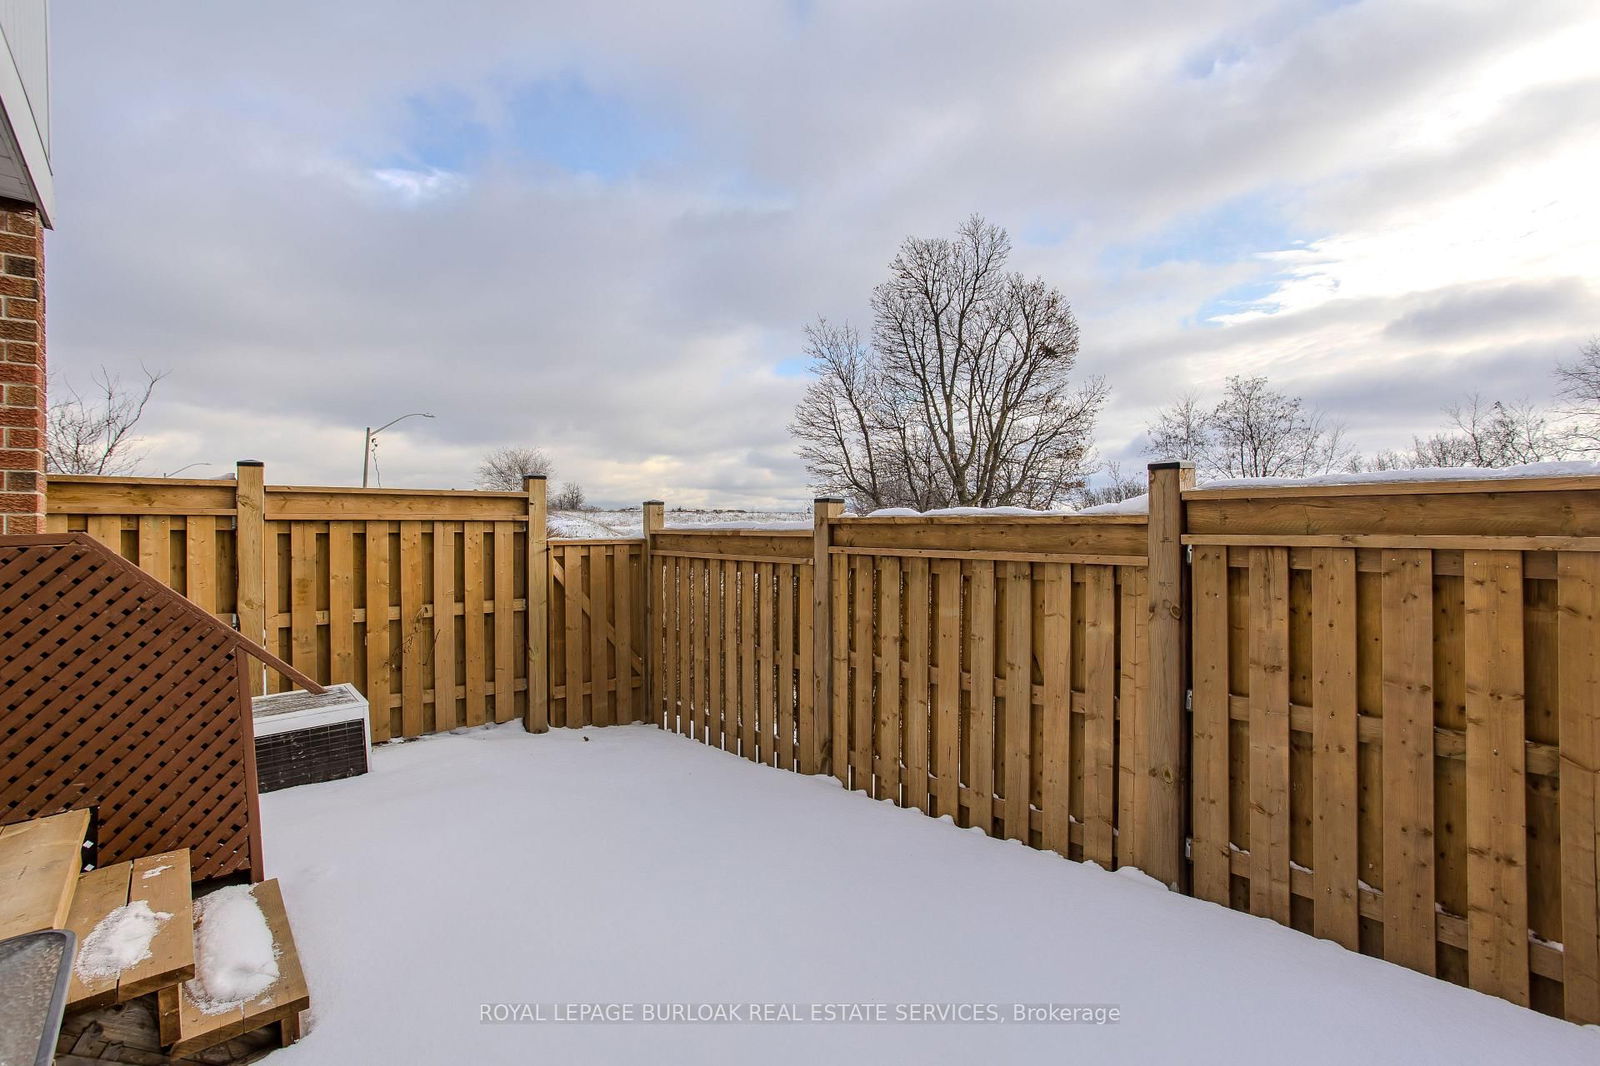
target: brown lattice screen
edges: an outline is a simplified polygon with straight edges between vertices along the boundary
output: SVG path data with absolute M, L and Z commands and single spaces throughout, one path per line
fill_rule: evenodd
M 247 870 L 259 878 L 261 862 L 248 698 L 242 656 L 260 652 L 241 636 L 84 535 L 0 538 L 0 824 L 88 806 L 97 808 L 102 863 L 188 846 L 196 881 Z

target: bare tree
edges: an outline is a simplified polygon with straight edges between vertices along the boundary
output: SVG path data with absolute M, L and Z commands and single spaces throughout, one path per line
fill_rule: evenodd
M 1081 486 L 1091 466 L 1091 433 L 1108 391 L 1102 380 L 1092 378 L 1073 390 L 1069 380 L 1078 352 L 1078 328 L 1063 294 L 1043 282 L 1004 269 L 1012 247 L 1005 231 L 973 215 L 952 239 L 909 238 L 890 264 L 890 277 L 871 294 L 874 325 L 870 348 L 852 328 L 819 320 L 805 331 L 814 377 L 789 426 L 817 489 L 846 495 L 857 507 L 1049 506 Z
M 1085 485 L 1073 494 L 1073 502 L 1079 509 L 1119 502 L 1146 493 L 1148 482 L 1142 471 L 1135 473 L 1124 473 L 1119 462 L 1111 461 L 1105 467 L 1106 480 L 1100 485 Z
M 126 384 L 102 365 L 90 378 L 94 389 L 82 394 L 65 379 L 52 383 L 51 392 L 61 398 L 50 403 L 46 417 L 46 470 L 53 473 L 109 475 L 130 473 L 143 457 L 136 451 L 140 439 L 134 434 L 157 385 L 168 374 L 141 367 L 142 383 Z
M 551 510 L 560 511 L 574 511 L 582 509 L 585 505 L 586 499 L 584 491 L 578 483 L 566 481 L 550 499 L 548 505 Z
M 1355 454 L 1345 441 L 1342 426 L 1317 411 L 1307 411 L 1301 399 L 1271 388 L 1265 376 L 1228 377 L 1221 401 L 1206 409 L 1192 394 L 1159 411 L 1155 421 L 1147 427 L 1146 453 L 1164 459 L 1187 459 L 1195 462 L 1202 478 L 1301 477 L 1330 472 L 1350 464 Z
M 508 446 L 493 450 L 484 456 L 478 468 L 476 482 L 479 488 L 494 491 L 519 492 L 523 490 L 525 477 L 532 475 L 549 475 L 553 468 L 552 462 L 541 449 L 522 446 Z
M 1200 464 L 1212 438 L 1211 409 L 1203 405 L 1198 394 L 1192 391 L 1185 394 L 1172 404 L 1160 410 L 1155 421 L 1147 427 L 1146 453 L 1160 459 L 1189 461 Z
M 1594 338 L 1582 346 L 1576 359 L 1569 363 L 1559 363 L 1556 372 L 1564 408 L 1560 413 L 1567 416 L 1569 423 L 1565 433 L 1567 447 L 1573 454 L 1600 454 L 1600 338 Z
M 1445 409 L 1453 428 L 1424 438 L 1414 438 L 1410 465 L 1420 467 L 1468 467 L 1497 468 L 1560 459 L 1569 456 L 1573 449 L 1564 436 L 1551 428 L 1546 413 L 1529 403 L 1486 402 L 1475 393 L 1464 402 Z

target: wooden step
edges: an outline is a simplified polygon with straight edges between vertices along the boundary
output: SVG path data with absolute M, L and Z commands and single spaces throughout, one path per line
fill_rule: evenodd
M 75 1010 L 107 1004 L 122 1004 L 161 987 L 178 985 L 195 975 L 194 901 L 189 894 L 189 847 L 89 871 L 79 877 L 66 927 L 78 935 L 78 952 L 93 931 L 115 909 L 143 900 L 157 914 L 171 914 L 150 939 L 150 954 L 119 973 L 85 978 L 72 967 L 72 985 L 67 991 L 67 1006 Z
M 89 827 L 90 811 L 79 810 L 0 827 L 0 940 L 44 929 L 64 928 L 83 863 L 83 846 Z
M 158 929 L 150 942 L 149 956 L 120 973 L 84 978 L 75 968 L 67 1000 L 70 1008 L 81 1009 L 116 1002 L 124 1002 L 163 987 L 175 986 L 194 976 L 193 935 L 189 851 L 181 849 L 91 871 L 80 876 L 67 925 L 78 937 L 79 951 L 97 925 L 119 907 L 144 900 L 152 911 L 172 915 Z
M 227 1012 L 209 1015 L 202 1012 L 191 997 L 188 984 L 159 991 L 158 1010 L 161 1041 L 173 1058 L 186 1056 L 271 1024 L 279 1024 L 281 1041 L 285 1047 L 299 1038 L 299 1014 L 309 1006 L 309 995 L 278 883 L 274 878 L 253 886 L 252 891 L 270 929 L 278 955 L 279 978 L 261 996 Z
M 94 927 L 115 909 L 126 904 L 132 867 L 131 862 L 123 862 L 84 873 L 79 877 L 66 927 L 75 934 L 80 953 Z M 68 993 L 68 1009 L 81 1009 L 113 1003 L 117 999 L 118 975 L 114 974 L 85 978 L 80 976 L 75 963 Z
M 174 916 L 159 928 L 151 942 L 149 956 L 122 973 L 117 996 L 119 1003 L 165 987 L 178 985 L 194 977 L 195 971 L 190 856 L 188 848 L 137 859 L 133 863 L 128 897 L 130 903 L 144 900 L 153 911 L 168 913 Z

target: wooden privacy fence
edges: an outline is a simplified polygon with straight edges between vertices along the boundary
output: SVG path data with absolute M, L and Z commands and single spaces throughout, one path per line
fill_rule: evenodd
M 661 529 L 661 504 L 645 504 L 650 600 L 651 719 L 665 727 L 742 757 L 792 771 L 810 765 L 799 755 L 802 743 L 811 743 L 816 722 L 812 630 L 813 594 L 810 532 Z
M 1600 1022 L 1600 942 L 1597 938 L 1596 774 L 1600 767 L 1600 478 L 1203 490 L 1186 493 L 1185 541 L 1193 549 L 1193 892 L 1401 964 L 1578 1021 Z
M 86 531 L 319 680 L 356 682 L 370 697 L 377 740 L 518 717 L 531 727 L 650 721 L 759 763 L 836 777 L 848 787 L 1075 858 L 1138 867 L 1174 887 L 1573 1020 L 1600 1023 L 1600 477 L 1198 489 L 1181 463 L 1152 466 L 1149 515 L 844 517 L 837 501 L 819 500 L 812 529 L 668 529 L 659 501 L 645 504 L 643 540 L 546 541 L 542 480 L 515 494 L 264 487 L 259 465 L 241 464 L 237 482 L 52 477 L 50 529 Z
M 1151 521 L 1144 516 L 953 516 L 846 518 L 838 501 L 819 500 L 813 530 L 664 529 L 660 502 L 644 505 L 650 608 L 651 717 L 667 728 L 764 764 L 836 776 L 846 787 L 1067 855 L 1108 864 L 1135 862 L 1173 885 L 1182 881 L 1181 704 L 1160 701 L 1152 686 L 1158 647 L 1181 670 L 1181 645 L 1176 613 L 1152 625 Z M 1163 512 L 1176 511 L 1181 484 L 1176 466 L 1160 471 L 1157 489 Z M 1165 548 L 1174 575 L 1182 549 L 1174 535 Z
M 644 665 L 645 639 L 643 565 L 643 539 L 619 540 L 557 540 L 549 543 L 550 580 L 548 681 L 550 694 L 549 724 L 557 726 L 612 725 L 646 720 Z
M 591 640 L 589 582 L 616 589 L 618 580 L 596 575 L 617 565 L 618 547 L 586 543 L 558 548 L 554 571 L 546 549 L 544 480 L 530 478 L 523 493 L 265 486 L 262 465 L 245 461 L 233 481 L 52 476 L 49 487 L 49 529 L 85 531 L 314 678 L 356 684 L 370 702 L 373 740 L 416 736 L 466 725 L 522 719 L 534 730 L 548 726 L 552 697 L 560 724 L 586 724 L 591 712 L 587 703 L 573 716 L 566 707 L 566 673 L 545 670 L 547 639 L 570 671 L 569 648 L 581 648 L 580 684 L 591 685 L 591 671 L 608 670 L 597 707 L 607 723 L 617 676 L 631 695 L 643 672 L 636 653 L 622 655 L 627 672 L 610 665 L 617 630 Z M 618 593 L 605 606 L 611 619 L 635 613 L 643 592 L 633 587 L 631 600 Z M 288 683 L 277 674 L 253 675 L 256 692 L 282 690 Z M 642 619 L 620 630 L 642 647 Z M 576 598 L 569 596 L 563 575 L 581 575 Z M 574 642 L 570 620 L 581 622 Z M 550 637 L 551 618 L 562 628 Z

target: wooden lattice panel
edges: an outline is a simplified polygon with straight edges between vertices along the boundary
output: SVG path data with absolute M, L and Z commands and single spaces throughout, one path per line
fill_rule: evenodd
M 0 824 L 76 808 L 97 807 L 102 864 L 188 847 L 196 881 L 247 870 L 258 864 L 251 749 L 237 635 L 85 537 L 0 539 Z

